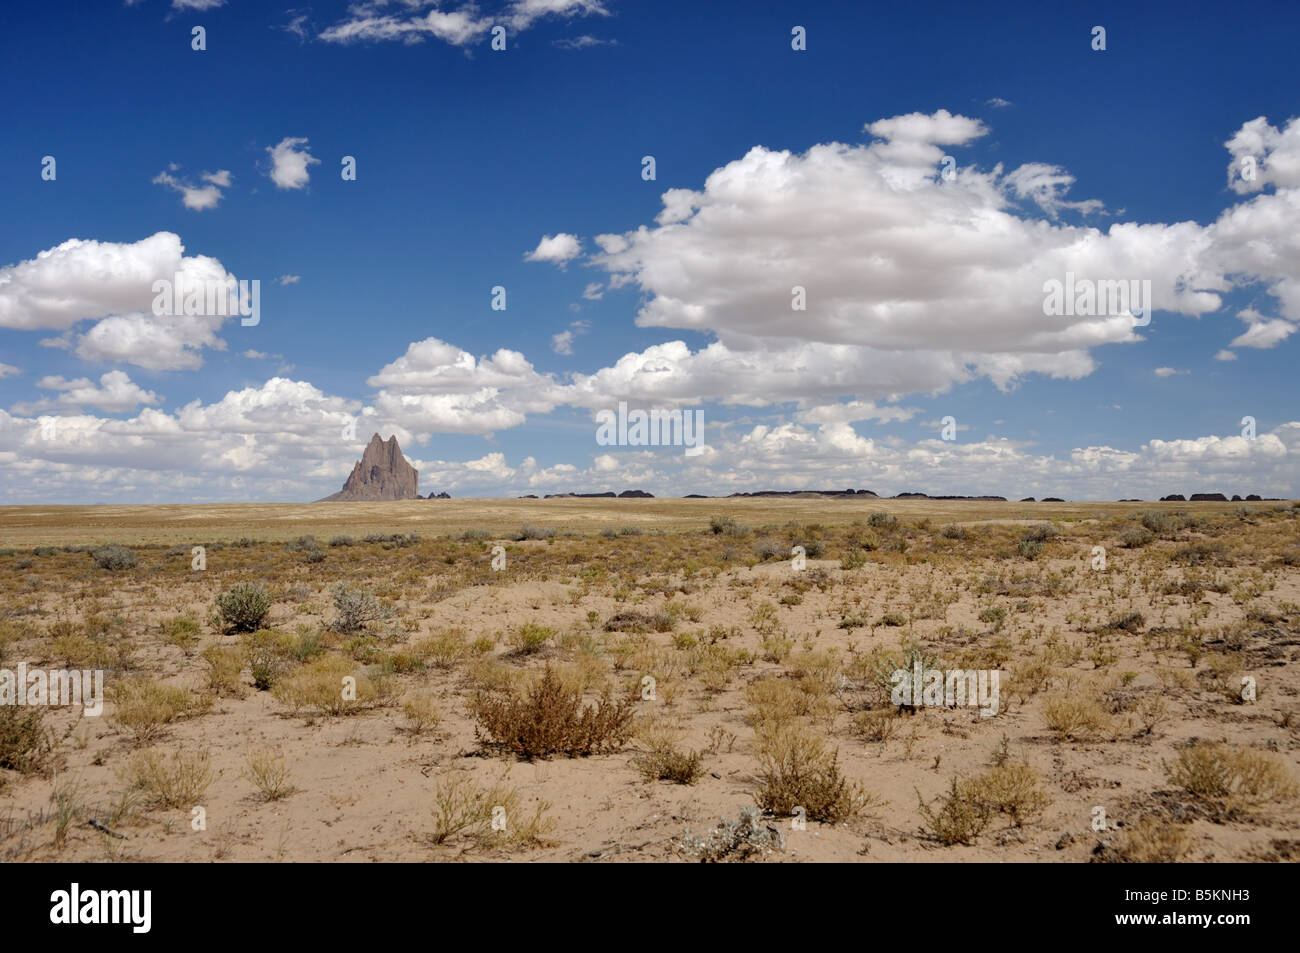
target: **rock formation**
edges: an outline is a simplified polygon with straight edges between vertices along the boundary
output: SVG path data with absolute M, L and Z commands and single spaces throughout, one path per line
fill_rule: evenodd
M 384 442 L 376 432 L 372 437 L 361 458 L 355 465 L 341 491 L 317 502 L 387 501 L 419 498 L 418 489 L 418 471 L 411 466 L 402 453 L 394 435 Z

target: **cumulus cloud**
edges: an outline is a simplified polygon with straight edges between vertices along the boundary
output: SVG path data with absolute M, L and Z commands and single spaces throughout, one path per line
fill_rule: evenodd
M 543 236 L 536 248 L 524 256 L 524 261 L 537 262 L 550 262 L 563 267 L 566 263 L 579 255 L 581 251 L 581 242 L 577 236 L 565 233 L 559 233 L 553 236 Z
M 0 363 L 0 379 L 10 376 L 15 376 L 21 374 L 21 369 L 13 365 L 4 363 Z
M 85 378 L 67 380 L 60 376 L 41 377 L 35 384 L 39 389 L 59 391 L 57 397 L 17 404 L 12 409 L 15 414 L 28 415 L 52 410 L 91 407 L 110 413 L 131 412 L 141 405 L 157 405 L 162 401 L 159 396 L 136 385 L 125 372 L 116 370 L 101 375 L 98 386 Z
M 320 160 L 309 154 L 307 138 L 286 137 L 273 147 L 267 147 L 266 151 L 271 155 L 272 166 L 269 176 L 279 189 L 302 189 L 308 184 L 310 176 L 309 169 L 311 165 L 319 164 Z
M 216 334 L 228 317 L 219 315 L 154 315 L 154 280 L 180 281 L 187 286 L 211 281 L 226 283 L 237 280 L 214 257 L 185 255 L 180 237 L 170 232 L 159 232 L 134 244 L 73 239 L 37 254 L 36 258 L 0 268 L 0 327 L 21 330 L 64 330 L 60 337 L 43 339 L 40 343 L 71 350 L 84 359 L 117 361 L 151 369 L 193 369 L 202 366 L 202 349 L 224 349 L 226 343 Z M 86 319 L 97 322 L 82 334 L 70 330 Z
M 476 359 L 472 354 L 437 338 L 430 338 L 411 344 L 405 353 L 367 380 L 370 386 L 379 388 L 373 404 L 382 416 L 399 422 L 423 438 L 432 433 L 488 434 L 524 423 L 527 413 L 546 413 L 558 406 L 562 392 L 560 386 L 551 376 L 541 374 L 517 351 L 502 348 L 489 357 Z
M 1181 374 L 1187 374 L 1191 372 L 1184 370 L 1180 370 L 1166 366 L 1162 366 L 1154 369 L 1154 375 L 1160 378 L 1164 378 Z
M 286 274 L 279 277 L 278 282 L 281 286 L 285 286 L 298 283 L 301 279 L 300 275 Z
M 1300 118 L 1293 118 L 1280 130 L 1268 123 L 1266 117 L 1261 116 L 1244 124 L 1225 144 L 1232 157 L 1227 170 L 1229 187 L 1239 194 L 1259 192 L 1269 185 L 1292 188 L 1300 186 Z

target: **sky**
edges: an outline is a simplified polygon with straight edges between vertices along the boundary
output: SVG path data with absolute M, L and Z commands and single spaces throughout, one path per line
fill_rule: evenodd
M 0 504 L 304 501 L 337 491 L 373 433 L 396 436 L 427 492 L 473 497 L 641 489 L 663 496 L 812 488 L 1105 500 L 1206 492 L 1300 496 L 1300 406 L 1294 331 L 1300 326 L 1300 6 L 1260 2 L 1245 13 L 1213 3 L 1008 3 L 678 2 L 674 0 L 377 0 L 292 6 L 248 0 L 12 3 L 0 39 L 0 81 L 8 92 L 0 165 Z M 704 425 L 694 446 L 603 439 L 600 423 L 625 412 L 681 412 Z M 159 301 L 159 280 L 186 288 L 246 288 L 245 309 Z

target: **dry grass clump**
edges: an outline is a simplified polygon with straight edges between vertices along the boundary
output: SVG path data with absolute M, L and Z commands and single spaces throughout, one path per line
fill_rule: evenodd
M 626 743 L 631 733 L 635 694 L 615 699 L 608 687 L 593 705 L 584 705 L 581 688 L 568 684 L 548 665 L 541 678 L 531 685 L 478 693 L 471 702 L 471 710 L 479 723 L 475 733 L 527 759 L 559 753 L 572 757 L 617 751 Z
M 213 645 L 202 651 L 201 656 L 209 667 L 208 676 L 208 690 L 217 697 L 241 697 L 244 693 L 244 685 L 242 678 L 244 659 L 242 648 L 238 646 L 225 646 Z
M 1111 715 L 1102 705 L 1096 693 L 1084 684 L 1073 684 L 1047 697 L 1043 709 L 1045 722 L 1048 729 L 1060 738 L 1070 740 L 1093 738 L 1106 734 L 1111 730 Z
M 433 810 L 434 828 L 430 838 L 434 844 L 441 845 L 458 835 L 470 838 L 480 846 L 487 847 L 511 843 L 519 847 L 544 846 L 546 835 L 554 829 L 554 820 L 544 816 L 551 804 L 540 800 L 530 814 L 523 806 L 521 798 L 516 790 L 500 783 L 487 787 L 478 786 L 468 774 L 455 773 L 438 779 L 433 796 L 434 806 Z
M 406 696 L 403 700 L 401 710 L 407 721 L 407 728 L 414 736 L 435 730 L 441 723 L 443 715 L 441 707 L 430 693 L 418 692 Z
M 46 709 L 39 707 L 22 707 L 6 704 L 0 706 L 0 767 L 24 773 L 36 772 L 43 768 L 53 748 L 53 735 L 45 725 Z M 0 786 L 4 776 L 0 775 Z
M 1169 781 L 1203 802 L 1225 811 L 1262 806 L 1269 803 L 1289 801 L 1296 797 L 1300 789 L 1282 758 L 1272 753 L 1225 743 L 1201 742 L 1181 749 L 1174 763 L 1164 765 Z
M 151 742 L 161 735 L 166 726 L 201 707 L 201 703 L 188 688 L 167 686 L 147 676 L 137 676 L 119 683 L 107 692 L 113 707 L 108 720 L 115 728 L 129 735 L 136 745 Z
M 759 808 L 786 817 L 801 806 L 809 819 L 833 823 L 852 818 L 877 801 L 860 786 L 846 779 L 839 770 L 836 752 L 828 752 L 823 738 L 800 725 L 788 724 L 769 728 L 759 733 L 760 788 L 755 797 Z
M 636 733 L 645 750 L 633 758 L 633 764 L 646 782 L 666 780 L 685 785 L 695 784 L 703 772 L 703 752 L 695 750 L 683 751 L 678 747 L 681 733 L 680 728 L 657 721 L 646 720 L 638 728 Z
M 757 732 L 784 725 L 799 718 L 814 721 L 831 720 L 835 711 L 831 697 L 823 692 L 822 687 L 816 679 L 793 679 L 777 677 L 769 677 L 750 682 L 745 688 L 745 697 L 749 705 L 748 720 Z
M 1183 861 L 1191 849 L 1191 837 L 1187 825 L 1170 822 L 1154 816 L 1146 816 L 1127 829 L 1110 854 L 1104 855 L 1104 859 L 1125 863 L 1177 863 Z
M 130 790 L 140 792 L 155 806 L 166 808 L 193 807 L 200 800 L 214 779 L 207 750 L 191 752 L 176 751 L 167 759 L 157 748 L 136 752 L 119 773 L 119 777 Z
M 1038 773 L 1028 763 L 1008 759 L 980 775 L 962 780 L 952 778 L 948 793 L 940 798 L 937 808 L 929 806 L 918 794 L 919 807 L 923 820 L 923 830 L 930 836 L 947 846 L 973 843 L 997 814 L 1005 814 L 1016 828 L 1041 813 L 1051 801 Z
M 374 705 L 378 699 L 377 685 L 357 668 L 355 662 L 336 656 L 321 656 L 280 679 L 272 689 L 272 694 L 295 714 L 305 711 L 333 716 L 352 714 Z
M 272 802 L 285 798 L 296 790 L 291 781 L 291 770 L 283 754 L 273 748 L 258 748 L 250 753 L 243 774 L 257 789 L 263 802 Z
M 458 628 L 445 628 L 438 631 L 429 637 L 413 646 L 413 653 L 423 661 L 436 668 L 446 670 L 453 668 L 470 655 L 471 647 L 465 632 Z
M 897 710 L 891 708 L 858 712 L 852 720 L 852 732 L 865 742 L 884 744 L 890 740 L 898 723 L 899 715 Z
M 1040 774 L 1026 762 L 1007 760 L 988 771 L 965 782 L 965 794 L 974 804 L 990 813 L 999 813 L 1007 816 L 1014 827 L 1021 827 L 1025 821 L 1037 816 L 1051 803 L 1051 797 L 1043 787 Z

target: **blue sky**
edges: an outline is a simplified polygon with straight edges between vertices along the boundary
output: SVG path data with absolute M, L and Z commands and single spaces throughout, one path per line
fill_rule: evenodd
M 337 489 L 372 431 L 397 435 L 428 490 L 471 496 L 643 487 L 661 495 L 807 487 L 1104 498 L 1212 491 L 1295 496 L 1300 478 L 1293 328 L 1300 322 L 1300 110 L 1292 47 L 1300 14 L 1292 4 L 1257 4 L 1248 17 L 1207 4 L 1116 3 L 893 6 L 834 3 L 708 4 L 606 0 L 281 5 L 228 0 L 14 5 L 0 40 L 0 76 L 9 91 L 0 190 L 0 503 L 314 499 Z M 149 312 L 150 281 L 196 262 L 262 286 L 258 325 L 220 318 L 179 321 Z M 1156 313 L 1147 327 L 1115 314 L 1069 321 L 1043 316 L 1041 284 L 1069 270 L 1098 279 L 1151 279 Z M 708 451 L 596 445 L 594 415 L 618 405 L 704 410 Z M 790 310 L 793 285 L 807 288 L 807 311 Z M 340 178 L 342 156 L 356 157 L 356 181 Z M 506 310 L 490 308 L 492 287 L 506 288 Z M 956 440 L 940 439 L 944 416 L 956 418 Z M 791 49 L 793 26 L 806 28 L 806 50 Z M 642 179 L 642 156 L 655 156 L 656 179 Z M 490 49 L 496 25 L 505 25 L 506 50 Z M 205 28 L 206 50 L 191 49 L 193 27 Z M 42 157 L 55 157 L 55 179 L 42 179 Z M 943 156 L 954 158 L 956 179 L 939 175 Z M 1092 49 L 1096 25 L 1106 28 L 1106 50 Z

